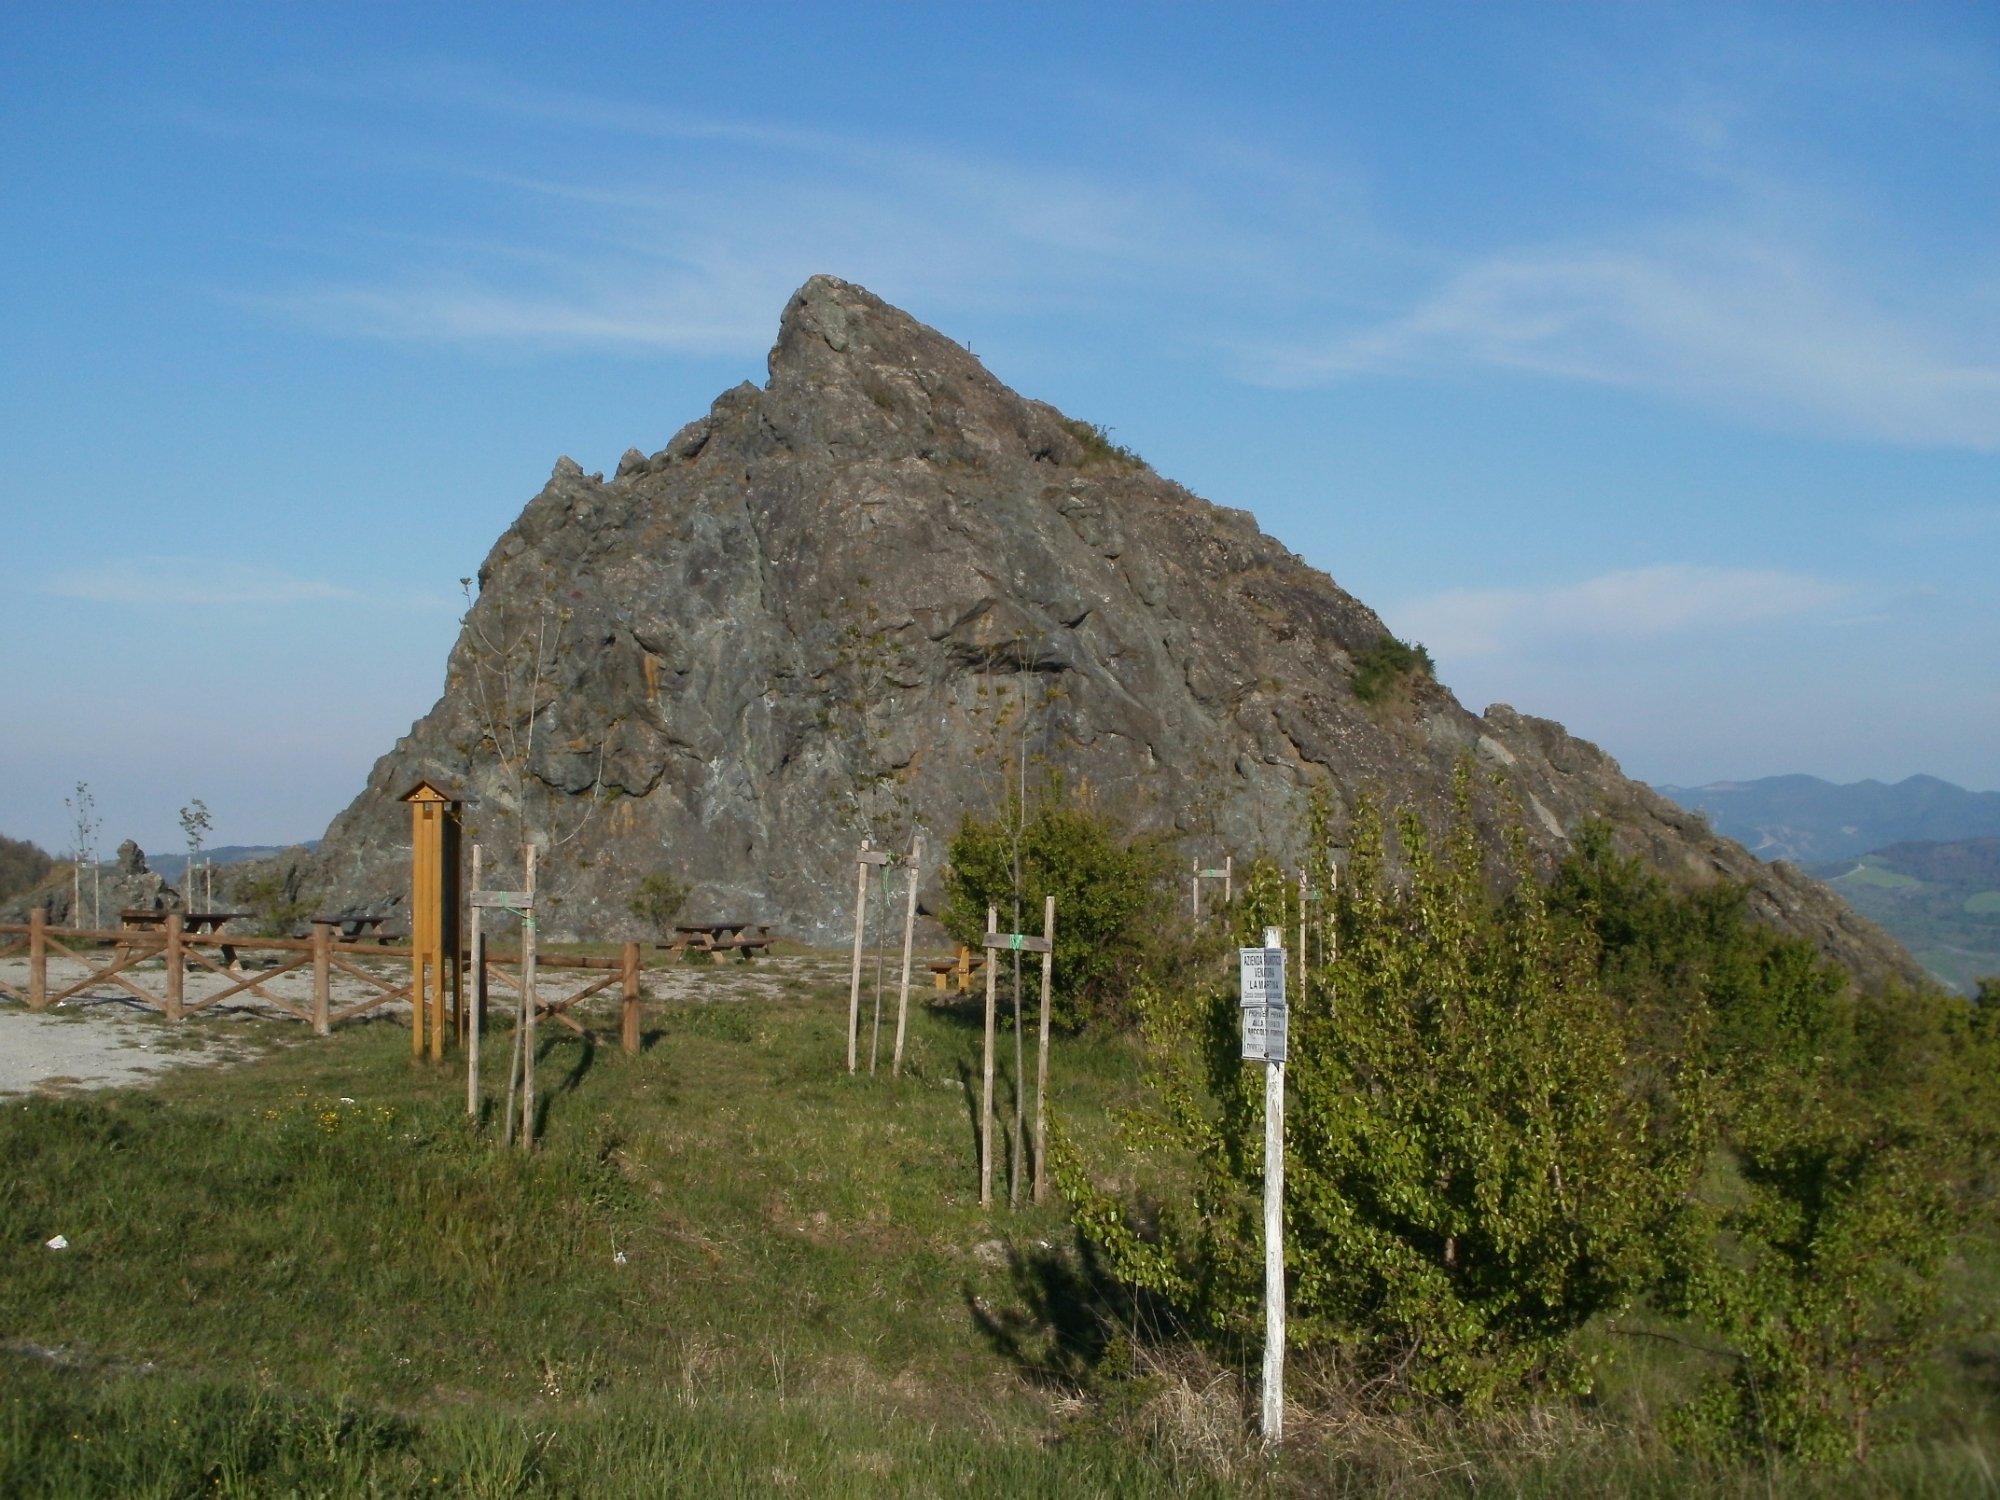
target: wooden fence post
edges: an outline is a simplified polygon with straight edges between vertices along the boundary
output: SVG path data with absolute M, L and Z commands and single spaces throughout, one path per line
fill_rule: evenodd
M 982 1108 L 981 1113 L 981 1184 L 980 1203 L 982 1208 L 991 1206 L 994 1064 L 996 1029 L 996 975 L 995 950 L 989 945 L 984 949 L 985 991 Z M 989 905 L 986 926 L 987 933 L 997 932 L 997 906 Z
M 622 946 L 622 991 L 623 1003 L 621 1033 L 621 1047 L 626 1054 L 637 1054 L 640 1042 L 640 951 L 638 942 L 628 940 Z
M 183 918 L 179 911 L 169 911 L 165 921 L 165 945 L 164 952 L 166 963 L 165 1015 L 167 1019 L 178 1021 L 184 1017 Z
M 326 922 L 314 922 L 311 929 L 312 975 L 312 1027 L 316 1035 L 324 1036 L 330 1033 L 330 1000 L 332 941 L 332 925 Z
M 1045 897 L 1044 938 L 1048 946 L 1042 954 L 1037 1085 L 1033 1144 L 1034 1156 L 1033 1201 L 1038 1204 L 1045 1202 L 1047 1192 L 1045 1107 L 1050 1048 L 1050 1001 L 1055 923 L 1055 896 Z
M 892 1076 L 899 1076 L 904 1053 L 912 959 L 914 923 L 916 912 L 923 840 L 920 832 L 913 837 L 910 863 L 897 1020 L 892 1066 Z
M 29 1004 L 31 1009 L 39 1011 L 47 1006 L 47 976 L 46 909 L 40 906 L 30 908 L 29 916 L 30 934 L 30 963 Z

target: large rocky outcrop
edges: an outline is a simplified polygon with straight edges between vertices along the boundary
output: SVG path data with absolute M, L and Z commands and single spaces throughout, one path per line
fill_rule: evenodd
M 670 867 L 694 885 L 690 914 L 763 919 L 806 941 L 845 934 L 859 839 L 900 844 L 921 827 L 936 851 L 966 809 L 992 810 L 1022 758 L 1142 824 L 1181 832 L 1189 856 L 1297 854 L 1309 789 L 1326 785 L 1343 814 L 1368 794 L 1441 807 L 1455 766 L 1473 763 L 1486 819 L 1517 805 L 1538 854 L 1552 859 L 1584 819 L 1608 818 L 1623 845 L 1686 877 L 1747 880 L 1768 916 L 1868 975 L 1917 972 L 1901 949 L 1810 880 L 1759 862 L 1553 724 L 1497 706 L 1476 717 L 1428 677 L 1408 674 L 1369 704 L 1356 695 L 1356 668 L 1388 638 L 1379 617 L 1236 511 L 1202 501 L 1056 410 L 1007 390 L 962 347 L 853 285 L 819 276 L 786 306 L 765 387 L 737 386 L 650 456 L 632 450 L 608 481 L 565 460 L 489 554 L 439 702 L 373 769 L 366 791 L 332 823 L 307 879 L 323 903 L 382 908 L 404 899 L 409 822 L 395 798 L 421 778 L 466 793 L 474 832 L 492 850 L 517 842 L 522 825 L 547 835 L 545 932 L 606 935 L 633 927 L 624 905 L 642 873 Z

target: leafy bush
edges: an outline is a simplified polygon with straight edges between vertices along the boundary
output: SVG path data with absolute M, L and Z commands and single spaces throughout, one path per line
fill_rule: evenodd
M 1332 919 L 1333 959 L 1310 973 L 1306 999 L 1292 1005 L 1286 1214 L 1292 1345 L 1341 1351 L 1350 1368 L 1403 1373 L 1411 1385 L 1477 1407 L 1534 1386 L 1585 1387 L 1588 1379 L 1571 1357 L 1574 1336 L 1594 1314 L 1626 1305 L 1655 1270 L 1655 1246 L 1701 1159 L 1686 1136 L 1663 1131 L 1624 1086 L 1625 1038 L 1598 990 L 1589 952 L 1555 922 L 1516 847 L 1514 895 L 1502 901 L 1488 891 L 1463 779 L 1456 819 L 1435 841 L 1412 815 L 1398 820 L 1407 884 L 1391 879 L 1380 813 L 1360 813 Z M 1262 1070 L 1239 1061 L 1235 996 L 1223 987 L 1200 993 L 1148 994 L 1141 1006 L 1155 1108 L 1133 1122 L 1140 1141 L 1187 1163 L 1188 1179 L 1157 1211 L 1098 1192 L 1068 1154 L 1058 1175 L 1091 1239 L 1125 1280 L 1165 1300 L 1183 1325 L 1224 1353 L 1240 1354 L 1258 1329 Z M 1253 871 L 1237 915 L 1245 941 L 1266 924 L 1297 930 L 1289 887 L 1269 866 Z M 1327 847 L 1322 824 L 1309 847 Z
M 1366 704 L 1385 703 L 1400 695 L 1414 678 L 1430 679 L 1434 676 L 1434 663 L 1426 648 L 1419 644 L 1405 642 L 1392 635 L 1385 635 L 1375 646 L 1355 656 L 1353 686 L 1356 696 Z
M 667 870 L 658 870 L 644 876 L 637 885 L 627 908 L 654 929 L 663 941 L 673 940 L 675 919 L 681 914 L 692 889 Z
M 230 899 L 251 909 L 257 916 L 259 934 L 266 936 L 287 936 L 310 914 L 311 904 L 299 897 L 295 885 L 285 869 L 271 869 L 264 872 L 238 876 L 231 887 Z
M 1603 827 L 1585 828 L 1553 884 L 1553 902 L 1597 942 L 1599 977 L 1638 1039 L 1635 1078 L 1696 1077 L 1701 1110 L 1712 1122 L 1717 1153 L 1667 1258 L 1660 1305 L 1704 1324 L 1730 1347 L 1731 1362 L 1678 1417 L 1681 1436 L 1702 1448 L 1746 1454 L 1785 1453 L 1813 1460 L 1868 1456 L 1878 1411 L 1904 1393 L 1951 1329 L 1941 1314 L 1943 1266 L 1984 1189 L 1978 1170 L 2000 1144 L 1995 1026 L 1981 1008 L 1940 993 L 1859 994 L 1806 944 L 1750 922 L 1745 889 L 1724 882 L 1679 892 L 1633 858 L 1617 856 Z
M 1131 448 L 1113 442 L 1110 437 L 1110 429 L 1102 425 L 1065 418 L 1062 422 L 1063 427 L 1079 445 L 1082 451 L 1081 463 L 1083 467 L 1106 464 L 1135 468 L 1144 467 L 1144 460 Z
M 1026 930 L 1039 933 L 1045 896 L 1056 897 L 1056 930 L 1051 1001 L 1053 1023 L 1069 1031 L 1095 1023 L 1118 1024 L 1127 1018 L 1131 989 L 1160 948 L 1170 902 L 1166 848 L 1159 840 L 1132 836 L 1106 812 L 1070 802 L 1056 782 L 1029 808 L 1013 798 L 999 816 L 989 819 L 967 814 L 949 845 L 942 924 L 954 940 L 976 948 L 983 938 L 988 905 L 997 907 L 1003 925 L 1019 920 Z

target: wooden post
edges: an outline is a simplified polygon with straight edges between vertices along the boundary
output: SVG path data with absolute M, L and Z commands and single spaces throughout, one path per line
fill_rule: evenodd
M 923 842 L 921 832 L 913 837 L 910 860 L 897 1020 L 892 1063 L 892 1076 L 899 1076 L 904 1053 L 911 973 L 914 928 Z
M 862 955 L 866 918 L 866 906 L 869 841 L 863 840 L 857 864 L 857 891 L 853 935 L 846 1063 L 848 1072 L 853 1075 L 857 1068 L 859 1009 Z
M 47 915 L 45 907 L 30 907 L 29 917 L 30 935 L 30 960 L 29 1003 L 32 1010 L 41 1010 L 47 1007 L 47 943 L 45 934 Z
M 1233 902 L 1233 855 L 1226 855 L 1224 866 L 1225 896 L 1225 903 Z
M 311 925 L 312 979 L 312 1027 L 316 1035 L 324 1036 L 330 1033 L 330 1004 L 332 928 L 330 923 L 315 922 Z
M 1200 919 L 1201 871 L 1200 861 L 1198 857 L 1193 860 L 1191 884 L 1192 896 L 1192 916 L 1194 921 L 1198 923 Z
M 1307 907 L 1309 887 L 1307 872 L 1302 867 L 1299 877 L 1299 911 L 1297 961 L 1296 966 L 1298 973 L 1298 1002 L 1302 1011 L 1307 999 Z
M 522 919 L 521 954 L 521 1020 L 518 1028 L 522 1044 L 521 1143 L 523 1150 L 531 1149 L 534 1143 L 535 1117 L 535 1041 L 537 1004 L 535 990 L 536 932 L 537 914 L 533 899 L 536 888 L 536 847 L 529 843 L 524 846 L 525 889 L 531 899 Z
M 183 917 L 179 911 L 169 911 L 165 921 L 165 943 L 164 954 L 166 962 L 165 1013 L 167 1019 L 177 1021 L 184 1018 Z
M 983 1208 L 991 1206 L 994 1064 L 996 1029 L 996 977 L 995 950 L 989 946 L 984 949 L 985 990 L 982 1108 L 981 1113 L 981 1186 L 980 1203 Z M 997 906 L 989 905 L 985 929 L 990 933 L 997 930 Z
M 628 1055 L 637 1053 L 640 1045 L 640 950 L 637 941 L 625 941 L 622 950 L 622 989 L 621 1048 Z
M 1037 1085 L 1034 1131 L 1034 1158 L 1033 1201 L 1038 1204 L 1045 1202 L 1047 1191 L 1045 1110 L 1050 1044 L 1050 1001 L 1055 923 L 1055 897 L 1051 895 L 1045 898 L 1044 938 L 1048 945 L 1042 956 Z
M 469 911 L 469 937 L 472 980 L 466 1027 L 467 1071 L 467 1116 L 476 1121 L 480 1110 L 479 1081 L 481 1032 L 484 1018 L 484 958 L 482 908 L 474 904 Z M 471 887 L 475 892 L 483 889 L 481 882 L 482 848 L 475 841 L 471 853 Z

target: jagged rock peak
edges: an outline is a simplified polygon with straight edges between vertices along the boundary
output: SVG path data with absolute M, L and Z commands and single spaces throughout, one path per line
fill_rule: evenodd
M 466 787 L 490 852 L 518 846 L 522 825 L 557 834 L 539 919 L 549 937 L 618 935 L 636 881 L 663 867 L 694 885 L 690 916 L 770 921 L 795 938 L 834 943 L 846 937 L 857 841 L 902 848 L 921 829 L 934 860 L 963 814 L 994 809 L 1022 757 L 1206 863 L 1264 852 L 1297 861 L 1309 795 L 1324 789 L 1341 819 L 1370 796 L 1441 812 L 1457 768 L 1476 762 L 1480 816 L 1493 839 L 1516 808 L 1538 857 L 1556 859 L 1584 820 L 1607 819 L 1622 846 L 1695 880 L 1723 874 L 1756 887 L 1760 909 L 1866 972 L 1910 972 L 1908 958 L 1819 887 L 1776 873 L 1622 774 L 1610 758 L 1552 724 L 1499 706 L 1478 717 L 1423 674 L 1362 683 L 1389 634 L 1377 614 L 1260 530 L 1253 516 L 1197 498 L 1084 424 L 1002 385 L 967 349 L 854 284 L 818 275 L 786 304 L 765 385 L 738 384 L 649 457 L 628 451 L 609 483 L 565 459 L 484 560 L 479 599 L 452 654 L 444 697 L 376 767 L 367 789 L 329 829 L 318 858 L 329 908 L 393 905 L 407 885 L 396 854 L 406 812 L 394 798 L 418 776 Z M 524 660 L 495 660 L 495 643 L 536 639 L 535 621 L 560 607 L 564 647 L 530 695 Z M 532 738 L 493 718 L 495 683 L 539 707 Z

